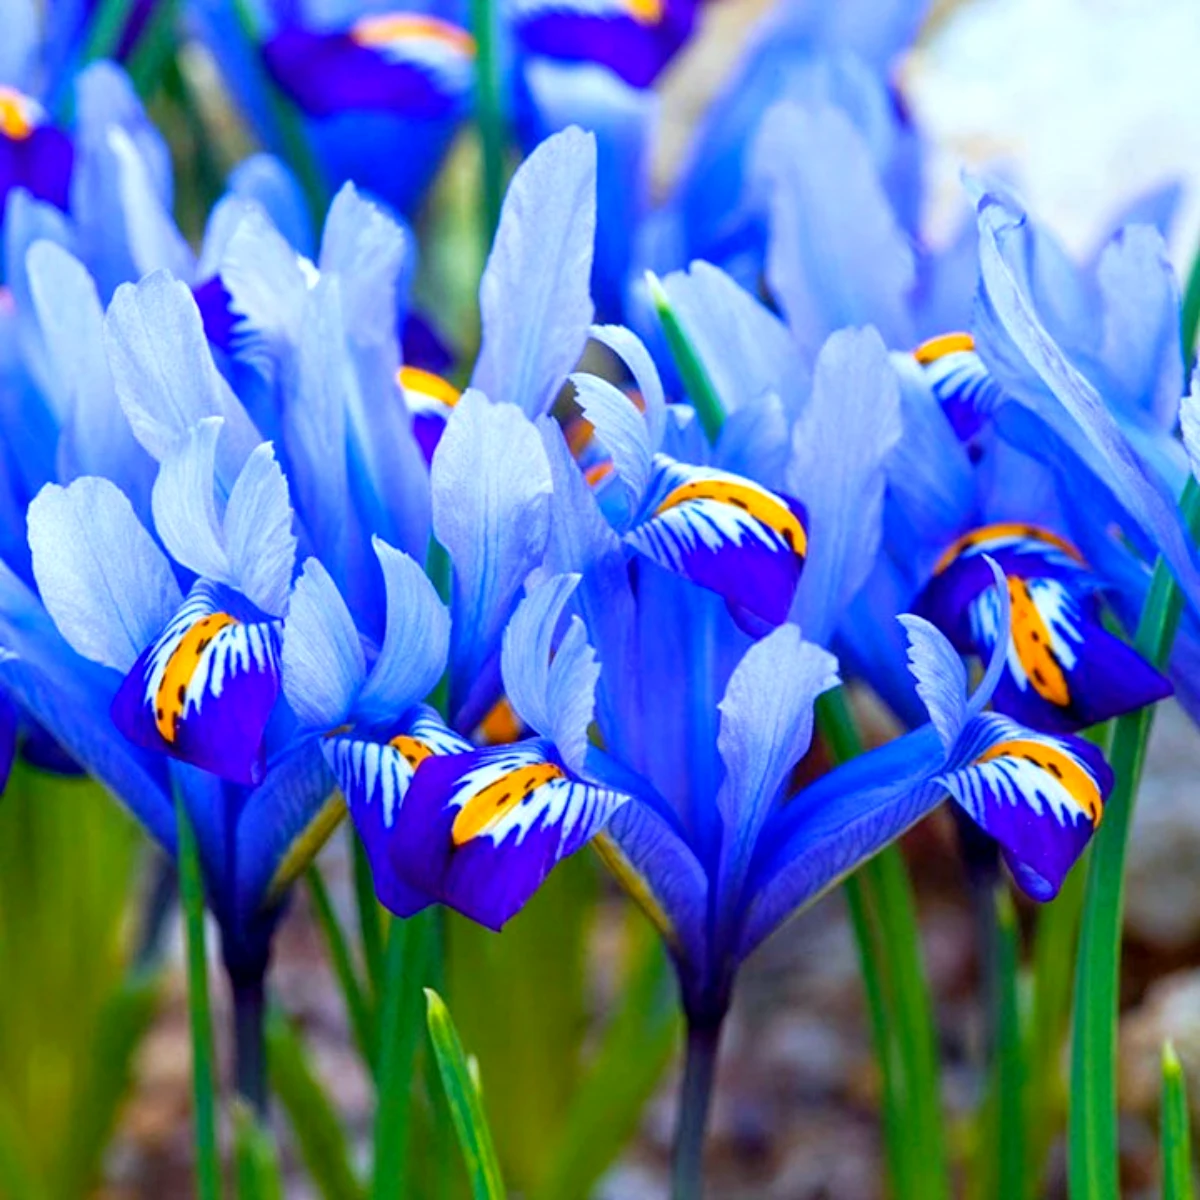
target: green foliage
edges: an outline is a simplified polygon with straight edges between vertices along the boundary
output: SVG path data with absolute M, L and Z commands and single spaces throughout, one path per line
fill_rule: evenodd
M 19 1200 L 78 1200 L 95 1181 L 130 1081 L 133 1054 L 155 1011 L 158 990 L 154 979 L 128 976 L 126 962 L 131 906 L 144 844 L 132 820 L 94 783 L 44 774 L 18 761 L 0 804 L 0 975 L 7 983 L 0 991 L 0 1194 Z
M 484 1108 L 478 1065 L 468 1060 L 448 1009 L 435 991 L 426 988 L 428 1029 L 466 1169 L 473 1200 L 502 1200 L 506 1194 Z
M 234 1134 L 234 1153 L 238 1200 L 283 1200 L 283 1191 L 277 1152 L 269 1133 L 260 1126 L 250 1108 L 241 1101 L 236 1101 L 233 1112 Z
M 1185 1080 L 1181 1065 L 1171 1043 L 1167 1042 L 1163 1048 L 1162 1063 L 1161 1124 L 1160 1132 L 1163 1182 L 1162 1200 L 1193 1200 L 1193 1188 L 1189 1114 Z

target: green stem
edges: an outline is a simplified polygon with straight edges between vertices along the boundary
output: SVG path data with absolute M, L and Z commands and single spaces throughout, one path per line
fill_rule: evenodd
M 647 286 L 674 362 L 709 442 L 715 444 L 723 427 L 725 417 L 724 406 L 704 364 L 681 323 L 660 280 L 653 272 L 647 271 L 646 276 Z
M 911 884 L 901 851 L 895 845 L 885 848 L 859 870 L 849 891 L 860 958 L 873 964 L 864 970 L 870 1006 L 880 1002 L 884 1015 L 871 1017 L 886 1030 L 888 1049 L 879 1059 L 885 1087 L 885 1135 L 892 1151 L 891 1167 L 902 1166 L 903 1174 L 892 1179 L 896 1195 L 931 1200 L 949 1196 L 945 1136 L 941 1108 L 936 1036 L 931 998 L 920 955 L 920 939 Z M 862 744 L 841 688 L 818 698 L 817 722 L 832 756 L 839 763 L 862 752 Z M 871 988 L 877 988 L 879 996 L 872 1000 Z
M 496 12 L 493 0 L 471 0 L 471 18 L 476 47 L 476 118 L 482 147 L 483 181 L 484 254 L 486 259 L 499 223 L 505 187 L 505 165 L 507 126 L 498 53 Z
M 1071 1107 L 1069 1121 L 1069 1181 L 1072 1200 L 1119 1200 L 1116 1077 L 1116 1050 L 1125 855 L 1135 798 L 1143 767 L 1154 708 L 1147 707 L 1119 718 L 1115 723 L 1110 761 L 1116 780 L 1091 848 L 1087 886 L 1077 962 L 1071 1068 Z M 1167 662 L 1181 612 L 1182 596 L 1165 563 L 1159 559 L 1134 642 L 1141 655 L 1160 668 Z M 1195 538 L 1200 520 L 1200 486 L 1190 477 L 1181 502 L 1184 517 Z
M 159 0 L 147 18 L 139 37 L 128 55 L 127 70 L 136 90 L 143 99 L 149 96 L 173 53 L 176 39 L 177 0 Z
M 102 0 L 89 26 L 84 42 L 83 61 L 87 63 L 113 56 L 119 44 L 133 6 L 133 0 Z
M 385 983 L 380 1014 L 377 1108 L 373 1139 L 375 1154 L 372 1200 L 391 1200 L 407 1194 L 405 1183 L 409 1162 L 409 1137 L 411 1124 L 414 1065 L 423 1026 L 422 987 L 426 980 L 435 913 L 427 912 L 406 920 L 393 919 L 388 940 Z
M 374 1064 L 376 1056 L 376 1034 L 373 1017 L 352 959 L 347 938 L 335 911 L 319 869 L 314 863 L 306 873 L 315 912 L 329 951 L 332 965 L 341 990 L 358 1050 L 364 1063 Z
M 1018 989 L 1018 933 L 1015 909 L 1005 884 L 997 883 L 995 891 L 995 996 L 994 1007 L 997 1015 L 995 1051 L 995 1070 L 997 1129 L 995 1143 L 998 1155 L 998 1188 L 996 1195 L 1006 1200 L 1019 1200 L 1025 1194 L 1026 1184 L 1023 1090 L 1024 1076 Z
M 197 1167 L 197 1190 L 200 1200 L 218 1200 L 220 1193 L 220 1164 L 216 1139 L 215 1100 L 216 1091 L 210 998 L 208 988 L 204 920 L 204 891 L 195 836 L 181 792 L 177 792 L 175 802 L 178 845 L 180 891 L 186 941 L 188 1011 L 190 1019 L 193 1066 L 193 1093 Z
M 1189 1113 L 1185 1081 L 1181 1065 L 1171 1043 L 1167 1042 L 1163 1047 L 1160 1131 L 1163 1181 L 1162 1200 L 1193 1200 L 1193 1186 L 1190 1141 Z
M 1191 363 L 1196 350 L 1197 336 L 1200 325 L 1200 252 L 1193 259 L 1191 268 L 1186 283 L 1182 302 L 1181 325 L 1182 347 L 1185 366 Z
M 384 982 L 384 958 L 382 925 L 379 906 L 375 893 L 371 869 L 363 845 L 351 826 L 350 833 L 352 848 L 354 885 L 363 953 L 376 1004 L 380 1003 Z
M 675 1134 L 672 1159 L 672 1200 L 700 1200 L 703 1194 L 703 1149 L 717 1061 L 721 1025 L 720 1021 L 709 1023 L 688 1023 L 686 1043 L 685 1070 L 680 1092 L 680 1105 Z

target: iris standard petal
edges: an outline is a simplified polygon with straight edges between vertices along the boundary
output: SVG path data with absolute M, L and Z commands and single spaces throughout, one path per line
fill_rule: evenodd
M 620 792 L 586 783 L 569 774 L 548 740 L 538 739 L 510 746 L 490 747 L 459 755 L 424 759 L 405 798 L 404 817 L 393 830 L 388 846 L 390 863 L 405 882 L 490 928 L 498 929 L 525 904 L 558 862 L 584 845 L 628 798 Z
M 113 700 L 112 715 L 117 727 L 136 744 L 168 754 L 232 782 L 254 786 L 262 780 L 265 768 L 264 734 L 280 688 L 280 622 L 262 619 L 241 620 L 224 610 L 222 593 L 213 585 L 201 580 L 193 587 L 180 609 L 138 658 Z
M 137 518 L 126 496 L 108 480 L 84 476 L 65 488 L 48 483 L 28 507 L 28 527 L 34 574 L 43 603 L 68 643 L 85 658 L 125 672 L 163 626 L 182 599 L 169 562 Z
M 568 769 L 577 772 L 582 769 L 594 710 L 596 686 L 601 667 L 588 641 L 586 628 L 579 616 L 572 616 L 555 649 L 555 633 L 568 602 L 580 581 L 579 575 L 555 575 L 529 590 L 505 630 L 502 647 L 501 669 L 507 695 L 516 714 L 534 731 L 553 742 Z
M 594 311 L 589 289 L 596 218 L 596 149 L 594 136 L 572 126 L 544 141 L 520 166 L 505 197 L 501 218 L 480 286 L 482 342 L 471 383 L 495 402 L 512 402 L 533 417 L 546 411 L 583 352 Z

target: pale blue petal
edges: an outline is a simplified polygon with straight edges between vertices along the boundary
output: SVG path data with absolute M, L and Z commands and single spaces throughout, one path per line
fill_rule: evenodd
M 231 582 L 230 563 L 226 552 L 216 500 L 215 477 L 216 448 L 224 423 L 220 416 L 202 419 L 163 459 L 152 491 L 152 510 L 157 533 L 164 546 L 176 561 L 198 575 L 223 583 Z
M 359 635 L 349 611 L 334 582 L 318 559 L 308 558 L 292 592 L 283 631 L 282 654 L 282 685 L 285 697 L 303 726 L 326 733 L 346 721 L 366 677 L 366 664 Z
M 948 754 L 952 749 L 967 719 L 967 678 L 965 666 L 958 653 L 937 628 L 921 617 L 904 613 L 897 618 L 907 632 L 909 669 L 916 680 L 916 689 Z
M 353 341 L 363 343 L 383 342 L 396 337 L 397 315 L 406 301 L 409 275 L 413 268 L 411 238 L 407 230 L 377 204 L 359 195 L 352 183 L 345 184 L 335 196 L 325 222 L 318 266 L 322 272 L 335 271 L 340 277 L 347 332 Z
M 139 655 L 164 628 L 183 600 L 167 559 L 138 520 L 127 498 L 110 481 L 86 476 L 64 487 L 49 483 L 29 505 L 28 522 L 34 573 L 43 602 L 64 637 L 80 655 L 127 673 Z
M 785 624 L 752 646 L 732 674 L 721 701 L 718 747 L 726 774 L 716 799 L 724 826 L 722 843 L 720 888 L 730 904 L 737 904 L 761 828 L 785 785 L 792 770 L 808 750 L 813 730 L 813 707 L 818 695 L 838 685 L 837 661 L 830 653 L 804 640 L 796 625 Z
M 828 105 L 805 107 L 783 102 L 765 116 L 754 150 L 756 176 L 769 201 L 768 282 L 803 350 L 813 356 L 831 331 L 850 325 L 875 324 L 889 346 L 905 349 L 913 344 L 913 331 L 909 302 L 915 279 L 915 258 L 885 194 L 863 138 L 844 111 Z
M 378 722 L 398 718 L 404 711 L 421 701 L 434 689 L 445 668 L 450 640 L 450 616 L 432 584 L 419 565 L 410 557 L 375 537 L 373 543 L 384 576 L 387 594 L 387 627 L 383 645 L 355 709 L 355 714 L 366 722 Z
M 273 223 L 298 253 L 310 257 L 314 254 L 312 223 L 303 194 L 296 178 L 281 160 L 272 155 L 260 153 L 243 160 L 230 174 L 227 185 L 232 194 L 257 203 L 268 213 Z
M 34 0 L 6 0 L 4 37 L 0 41 L 0 83 L 24 92 L 30 92 L 35 66 L 39 56 L 40 30 L 39 7 Z
M 558 573 L 576 573 L 582 578 L 573 598 L 604 664 L 597 690 L 597 714 L 612 753 L 627 760 L 637 757 L 625 743 L 640 740 L 640 729 L 621 719 L 628 691 L 621 684 L 634 676 L 635 609 L 625 551 L 617 534 L 605 519 L 570 452 L 558 423 L 548 416 L 538 422 L 551 468 L 554 500 L 545 563 L 546 570 Z
M 1195 371 L 1192 376 L 1190 389 L 1180 403 L 1180 421 L 1182 437 L 1192 474 L 1200 481 L 1200 371 Z
M 1002 570 L 993 558 L 985 554 L 984 558 L 995 580 L 995 587 L 979 599 L 990 601 L 992 617 L 996 630 L 992 654 L 983 677 L 980 681 L 967 706 L 967 721 L 979 715 L 990 701 L 1005 669 L 1011 622 L 1011 603 L 1006 579 Z
M 261 610 L 269 615 L 280 616 L 285 612 L 295 564 L 297 540 L 292 530 L 293 515 L 287 482 L 270 443 L 261 443 L 250 455 L 230 492 L 223 523 L 224 540 L 233 585 Z
M 594 136 L 572 127 L 547 139 L 526 159 L 510 183 L 497 233 L 480 288 L 482 343 L 471 384 L 494 401 L 514 403 L 531 416 L 546 411 L 581 356 L 593 317 L 590 284 L 596 216 L 596 149 Z
M 665 421 L 665 399 L 663 385 L 657 368 L 643 341 L 631 330 L 621 325 L 593 325 L 590 331 L 591 338 L 605 346 L 622 360 L 632 375 L 644 404 L 644 417 L 649 433 L 650 448 L 655 451 L 661 445 Z
M 27 258 L 29 286 L 47 353 L 47 362 L 62 396 L 58 406 L 64 417 L 59 450 L 60 478 L 66 481 L 87 473 L 107 477 L 121 485 L 139 510 L 145 506 L 153 473 L 152 460 L 136 442 L 115 395 L 103 342 L 103 311 L 93 282 L 85 267 L 59 244 L 43 240 L 32 245 Z
M 1192 606 L 1200 609 L 1200 578 L 1178 510 L 1149 477 L 1096 389 L 1075 369 L 1044 327 L 1008 256 L 1019 252 L 1020 220 L 999 203 L 986 197 L 979 212 L 981 269 L 987 301 L 996 320 L 1050 392 L 1049 397 L 1021 393 L 1014 397 L 1035 410 L 1108 486 L 1167 561 Z
M 783 487 L 790 447 L 789 425 L 782 401 L 776 392 L 767 392 L 755 399 L 747 399 L 727 417 L 713 450 L 712 461 L 715 467 L 756 481 L 774 490 Z
M 292 346 L 298 341 L 309 288 L 300 257 L 258 206 L 251 206 L 241 209 L 241 218 L 226 242 L 219 264 L 220 279 L 230 297 L 230 311 L 240 319 L 234 329 L 233 348 L 238 359 L 251 363 L 268 381 L 274 378 Z
M 587 639 L 587 631 L 581 618 L 573 615 L 555 651 L 554 636 L 564 610 L 581 579 L 578 575 L 555 575 L 529 590 L 507 627 L 503 639 L 501 668 L 507 696 L 517 714 L 533 729 L 554 742 L 567 768 L 576 774 L 582 770 L 588 744 L 588 728 L 593 718 L 596 685 L 601 668 Z
M 700 357 L 728 414 L 768 392 L 779 395 L 789 416 L 794 416 L 810 388 L 810 366 L 786 325 L 753 296 L 717 267 L 698 261 L 692 263 L 687 272 L 673 272 L 662 281 L 672 306 Z
M 228 489 L 260 438 L 242 406 L 214 365 L 198 308 L 188 287 L 165 272 L 156 272 L 135 285 L 127 284 L 118 289 L 108 310 L 105 326 L 106 349 L 117 395 L 136 438 L 155 459 L 162 460 L 204 417 L 219 416 L 226 420 L 218 451 L 217 472 L 219 481 Z
M 549 464 L 538 432 L 518 407 L 508 404 L 492 404 L 481 394 L 469 389 L 452 412 L 432 461 L 433 522 L 435 534 L 455 565 L 451 692 L 459 704 L 488 657 L 497 650 L 500 634 L 528 572 L 541 561 L 549 531 L 551 483 Z
M 1184 386 L 1178 287 L 1161 234 L 1147 226 L 1131 226 L 1120 231 L 1101 253 L 1095 274 L 1104 312 L 1101 357 L 1107 376 L 1104 398 L 1123 417 L 1168 435 L 1173 431 Z
M 808 555 L 791 612 L 809 639 L 827 645 L 840 616 L 870 574 L 881 540 L 887 462 L 901 434 L 898 380 L 877 332 L 869 330 L 842 330 L 829 337 L 816 362 L 812 397 L 793 429 L 793 452 L 786 489 L 806 506 L 808 517 Z
M 587 373 L 578 372 L 570 376 L 585 418 L 595 427 L 597 437 L 612 459 L 614 471 L 629 487 L 635 507 L 645 491 L 650 477 L 653 449 L 647 420 L 628 396 L 608 381 Z

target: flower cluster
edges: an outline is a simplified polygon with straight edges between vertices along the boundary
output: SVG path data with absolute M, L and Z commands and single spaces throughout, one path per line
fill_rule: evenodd
M 527 157 L 511 180 L 480 287 L 481 341 L 474 361 L 458 362 L 411 300 L 418 241 L 408 225 L 470 105 L 477 45 L 457 14 L 281 4 L 252 45 L 224 2 L 197 0 L 193 19 L 266 146 L 286 151 L 279 96 L 298 106 L 301 132 L 335 195 L 316 239 L 300 188 L 279 158 L 258 155 L 233 172 L 197 253 L 175 228 L 166 150 L 119 67 L 101 62 L 77 75 L 73 104 L 54 109 L 71 37 L 29 26 L 0 56 L 0 187 L 5 255 L 0 323 L 0 660 L 7 752 L 66 756 L 112 790 L 169 851 L 175 847 L 174 797 L 182 797 L 198 837 L 207 891 L 234 977 L 260 978 L 288 888 L 347 811 L 369 858 L 379 899 L 402 918 L 438 902 L 499 930 L 560 861 L 590 842 L 663 933 L 692 1022 L 720 1023 L 741 961 L 787 919 L 948 799 L 995 844 L 1019 886 L 1037 901 L 1053 898 L 1101 820 L 1113 775 L 1082 730 L 1172 693 L 1199 716 L 1200 567 L 1174 502 L 1200 453 L 1200 403 L 1185 381 L 1176 286 L 1156 228 L 1126 223 L 1080 269 L 998 182 L 969 181 L 974 214 L 950 249 L 927 252 L 916 236 L 922 145 L 887 79 L 920 6 L 885 28 L 786 5 L 770 18 L 698 135 L 686 171 L 667 201 L 652 206 L 647 181 L 655 80 L 693 28 L 693 2 L 513 3 L 508 88 Z M 819 697 L 845 683 L 875 691 L 902 733 L 823 775 L 809 755 Z M 1125 641 L 1161 556 L 1187 600 L 1177 651 L 1162 674 Z

